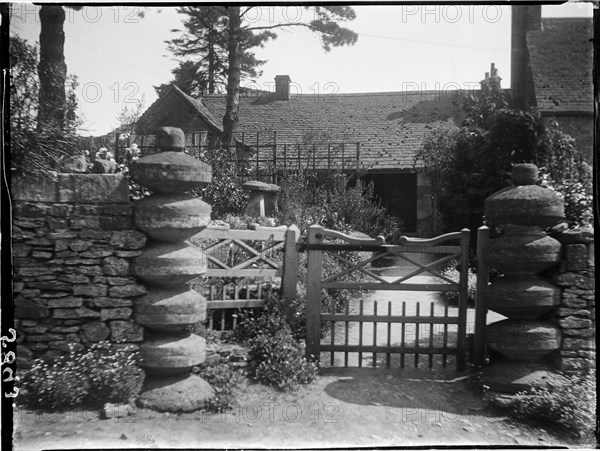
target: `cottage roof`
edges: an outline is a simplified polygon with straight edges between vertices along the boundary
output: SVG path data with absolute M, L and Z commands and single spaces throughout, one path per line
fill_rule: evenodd
M 541 113 L 586 113 L 593 114 L 593 91 L 592 78 L 593 46 L 591 40 L 593 33 L 592 18 L 542 18 L 542 30 L 530 31 L 526 34 L 537 105 Z
M 460 124 L 464 117 L 458 101 L 459 91 L 419 91 L 414 92 L 357 93 L 349 94 L 291 94 L 290 100 L 275 100 L 273 93 L 250 93 L 240 97 L 238 141 L 242 132 L 246 134 L 246 144 L 253 145 L 250 137 L 260 133 L 262 142 L 273 137 L 272 131 L 276 131 L 277 148 L 281 149 L 285 143 L 292 146 L 304 143 L 307 136 L 321 136 L 334 143 L 344 143 L 351 149 L 359 142 L 361 163 L 366 170 L 414 169 L 414 153 L 419 149 L 426 135 L 438 127 L 453 128 Z M 222 117 L 225 110 L 225 95 L 209 95 L 202 98 L 202 102 L 215 117 Z

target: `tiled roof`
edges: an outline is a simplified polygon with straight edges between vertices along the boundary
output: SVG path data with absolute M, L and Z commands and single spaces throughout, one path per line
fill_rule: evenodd
M 528 31 L 527 40 L 537 105 L 542 113 L 566 113 L 578 112 L 593 113 L 593 90 L 592 79 L 593 45 L 590 40 L 593 36 L 592 18 L 542 18 L 543 31 Z
M 306 94 L 294 95 L 288 100 L 273 100 L 273 93 L 254 94 L 240 98 L 239 123 L 237 133 L 238 141 L 242 132 L 249 136 L 260 133 L 262 142 L 272 136 L 273 131 L 277 131 L 277 148 L 281 149 L 285 143 L 292 146 L 302 142 L 306 134 L 326 135 L 331 142 L 346 143 L 352 150 L 359 142 L 361 161 L 366 169 L 413 169 L 414 155 L 421 145 L 425 136 L 437 127 L 453 128 L 463 120 L 463 114 L 457 101 L 458 92 L 423 91 L 419 92 L 393 92 L 381 93 L 310 95 Z M 225 95 L 210 95 L 202 98 L 202 102 L 215 117 L 222 117 L 225 110 Z M 245 142 L 252 145 L 251 138 Z

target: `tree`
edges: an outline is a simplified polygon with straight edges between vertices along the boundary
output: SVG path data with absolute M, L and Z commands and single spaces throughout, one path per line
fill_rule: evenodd
M 182 33 L 180 37 L 167 41 L 170 50 L 175 57 L 179 59 L 179 64 L 172 72 L 175 78 L 172 82 L 188 94 L 197 97 L 222 91 L 227 81 L 228 57 L 228 37 L 227 33 L 229 17 L 226 8 L 222 6 L 189 6 L 178 8 L 178 12 L 186 17 L 183 23 L 184 30 L 175 29 L 171 31 Z M 262 75 L 258 68 L 267 61 L 257 59 L 252 49 L 256 47 L 262 47 L 267 40 L 275 37 L 274 33 L 264 32 L 260 34 L 248 34 L 243 38 L 241 43 L 240 66 L 242 79 L 252 79 Z
M 40 38 L 40 55 L 38 69 L 39 83 L 40 81 L 39 94 L 38 128 L 48 124 L 54 124 L 59 130 L 63 127 L 65 119 L 67 99 L 65 88 L 67 76 L 67 68 L 64 56 L 64 48 L 65 36 L 64 32 L 65 12 L 62 6 L 51 4 L 42 4 L 39 13 L 41 27 Z M 77 6 L 69 7 L 78 10 L 83 7 Z
M 498 81 L 491 78 L 482 82 L 482 90 L 476 94 L 464 97 L 462 105 L 468 115 L 460 128 L 451 130 L 445 129 L 434 130 L 425 140 L 422 147 L 415 156 L 415 166 L 419 166 L 431 178 L 434 197 L 446 231 L 455 230 L 467 227 L 474 231 L 482 224 L 484 212 L 484 201 L 488 196 L 510 184 L 512 164 L 530 162 L 540 166 L 542 174 L 550 172 L 548 184 L 553 184 L 551 180 L 571 180 L 583 177 L 587 170 L 580 155 L 574 148 L 572 138 L 560 131 L 557 124 L 546 125 L 537 110 L 524 111 L 514 106 L 509 94 L 501 90 Z M 574 164 L 567 164 L 558 158 L 562 155 Z M 570 166 L 574 168 L 568 176 L 566 169 Z M 569 185 L 556 182 L 557 188 Z
M 40 108 L 39 104 L 41 85 L 37 72 L 37 68 L 39 64 L 38 47 L 17 36 L 10 36 L 9 43 L 10 65 L 10 99 L 11 165 L 13 169 L 28 172 L 46 172 L 64 155 L 74 153 L 77 149 L 75 132 L 80 124 L 76 114 L 77 106 L 77 99 L 75 93 L 78 84 L 76 77 L 72 75 L 66 76 L 66 84 L 65 101 L 62 114 L 63 118 L 60 126 L 54 121 L 44 123 L 40 121 Z
M 223 119 L 223 126 L 222 145 L 228 151 L 235 143 L 235 132 L 238 122 L 239 98 L 243 54 L 251 48 L 263 45 L 269 39 L 275 38 L 276 34 L 271 30 L 298 27 L 306 28 L 318 34 L 321 38 L 322 47 L 327 53 L 333 47 L 354 44 L 358 37 L 356 33 L 339 25 L 338 23 L 353 20 L 356 16 L 354 10 L 348 6 L 321 6 L 305 7 L 306 11 L 312 9 L 314 16 L 313 20 L 298 21 L 294 22 L 290 21 L 262 26 L 251 26 L 243 23 L 243 18 L 253 7 L 226 6 L 228 21 L 228 42 L 227 47 L 228 55 L 227 92 L 226 110 Z

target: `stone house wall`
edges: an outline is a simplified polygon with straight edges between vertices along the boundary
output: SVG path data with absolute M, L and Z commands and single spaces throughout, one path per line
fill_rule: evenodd
M 582 230 L 566 231 L 553 236 L 563 244 L 563 257 L 558 270 L 553 279 L 554 283 L 561 287 L 561 304 L 553 313 L 554 320 L 562 330 L 562 346 L 556 357 L 555 363 L 561 369 L 567 371 L 576 371 L 595 368 L 595 334 L 596 330 L 595 311 L 595 274 L 594 251 L 594 235 L 592 229 L 580 229 Z
M 11 193 L 12 199 L 12 238 L 14 307 L 17 336 L 17 365 L 26 368 L 30 360 L 44 356 L 50 358 L 66 353 L 71 343 L 79 350 L 94 342 L 108 340 L 135 349 L 143 337 L 143 328 L 132 321 L 132 298 L 146 293 L 145 288 L 130 275 L 131 260 L 140 254 L 146 243 L 146 235 L 133 229 L 133 221 L 127 179 L 119 174 L 56 174 L 56 180 L 43 177 L 13 177 Z

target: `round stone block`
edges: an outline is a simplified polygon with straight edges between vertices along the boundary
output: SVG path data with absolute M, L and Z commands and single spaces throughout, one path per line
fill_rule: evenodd
M 150 374 L 166 375 L 184 373 L 194 366 L 200 364 L 205 361 L 206 347 L 205 339 L 197 335 L 189 333 L 182 333 L 180 334 L 157 334 L 153 336 L 149 336 L 140 346 L 141 366 Z
M 531 390 L 533 388 L 547 388 L 558 387 L 566 382 L 563 377 L 553 372 L 551 366 L 544 362 L 516 362 L 508 360 L 499 360 L 484 368 L 483 371 L 483 383 L 495 392 L 510 393 L 514 393 Z
M 151 285 L 169 287 L 181 285 L 196 277 L 205 273 L 207 268 L 207 261 L 205 255 L 199 248 L 188 246 L 182 243 L 152 243 L 145 248 L 143 254 L 135 258 L 132 269 L 133 275 L 147 284 Z
M 534 164 L 522 163 L 524 164 L 516 164 L 512 169 L 512 181 L 514 185 L 533 185 L 537 183 L 539 177 L 538 174 L 538 167 Z
M 488 308 L 509 318 L 516 319 L 535 319 L 551 311 L 560 304 L 560 289 L 553 284 L 540 277 L 535 276 L 517 277 L 506 276 L 496 280 L 491 284 L 484 288 L 484 299 Z
M 185 147 L 185 135 L 183 131 L 179 128 L 175 127 L 160 127 L 155 131 L 156 139 L 156 144 L 158 148 L 162 151 L 169 151 L 182 152 Z
M 539 230 L 533 229 L 512 234 L 507 233 L 490 241 L 485 252 L 486 262 L 493 268 L 507 275 L 516 275 L 535 274 L 547 269 L 559 263 L 561 256 L 561 243 Z
M 132 179 L 151 190 L 158 193 L 182 193 L 192 189 L 205 186 L 211 182 L 212 174 L 211 166 L 189 155 L 179 152 L 170 152 L 162 152 L 146 156 L 138 160 L 132 161 L 130 165 L 130 174 Z
M 143 408 L 147 408 L 158 411 L 175 412 L 190 412 L 202 408 L 207 401 L 214 396 L 214 391 L 210 384 L 198 376 L 194 375 L 190 375 L 185 377 L 171 378 L 159 378 L 161 379 L 148 378 L 141 394 L 137 401 L 139 406 Z
M 200 322 L 206 319 L 207 302 L 205 298 L 195 291 L 178 289 L 172 290 L 156 290 L 135 300 L 133 305 L 134 311 L 134 318 L 136 322 L 146 327 L 153 329 L 169 331 L 180 331 L 188 325 Z
M 134 205 L 134 218 L 136 227 L 157 241 L 170 242 L 181 242 L 196 234 L 209 224 L 211 219 L 211 206 L 200 199 L 184 194 L 156 194 L 137 201 Z
M 561 344 L 561 333 L 559 327 L 548 321 L 525 321 L 507 319 L 486 326 L 485 335 L 487 345 L 501 354 L 510 360 L 527 361 L 535 360 L 545 356 L 560 348 Z
M 520 185 L 503 189 L 489 196 L 484 203 L 486 220 L 495 225 L 509 224 L 535 226 L 544 228 L 553 226 L 564 221 L 564 202 L 555 192 L 537 185 Z

